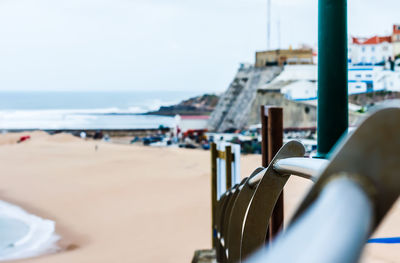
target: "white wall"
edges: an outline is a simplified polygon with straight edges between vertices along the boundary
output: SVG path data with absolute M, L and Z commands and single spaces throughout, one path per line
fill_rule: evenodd
M 393 48 L 392 44 L 387 42 L 382 42 L 384 43 L 373 45 L 366 45 L 350 44 L 348 49 L 349 59 L 351 59 L 351 64 L 357 64 L 361 63 L 368 64 L 374 64 L 379 63 L 383 61 L 387 61 L 389 57 L 393 57 Z
M 177 124 L 181 130 L 182 132 L 186 132 L 187 130 L 194 129 L 206 129 L 207 127 L 207 125 L 208 119 L 181 119 Z
M 349 68 L 349 94 L 361 93 L 369 91 L 368 86 L 372 81 L 373 91 L 385 90 L 392 91 L 400 91 L 400 71 L 395 71 L 385 70 L 384 67 L 376 66 L 356 66 Z
M 317 96 L 317 83 L 315 82 L 306 81 L 302 80 L 304 81 L 297 81 L 284 87 L 281 91 L 288 99 L 295 100 L 304 100 L 315 99 Z

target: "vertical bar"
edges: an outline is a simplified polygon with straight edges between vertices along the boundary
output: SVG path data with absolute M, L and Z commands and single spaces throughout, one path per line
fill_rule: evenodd
M 261 138 L 262 138 L 261 142 L 262 162 L 262 167 L 267 167 L 269 162 L 268 161 L 268 114 L 267 110 L 269 108 L 263 104 L 260 108 L 261 128 Z
M 268 167 L 269 162 L 268 149 L 268 106 L 264 105 L 262 105 L 260 109 L 261 127 L 261 142 L 262 162 L 262 167 Z M 267 232 L 266 241 L 268 244 L 270 237 L 269 230 Z M 268 228 L 270 227 L 269 225 Z
M 269 158 L 268 162 L 270 162 L 282 146 L 283 144 L 283 109 L 280 107 L 270 107 L 268 110 L 268 154 Z M 284 195 L 282 190 L 282 192 L 278 199 L 271 217 L 269 231 L 270 236 L 270 240 L 274 239 L 283 226 L 284 214 Z
M 211 209 L 212 235 L 212 248 L 216 248 L 216 233 L 215 224 L 216 226 L 215 217 L 216 212 L 217 196 L 217 146 L 215 143 L 211 143 Z
M 318 52 L 318 124 L 317 135 L 318 147 L 318 157 L 325 158 L 337 141 L 346 131 L 348 127 L 348 82 L 347 31 L 347 0 L 319 0 L 319 29 Z
M 232 186 L 232 148 L 231 146 L 226 146 L 225 149 L 225 157 L 226 175 L 226 186 L 227 192 Z

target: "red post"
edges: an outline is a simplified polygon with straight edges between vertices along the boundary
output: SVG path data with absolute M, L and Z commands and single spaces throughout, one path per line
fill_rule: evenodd
M 268 156 L 268 111 L 267 113 L 268 107 L 264 105 L 262 105 L 260 109 L 261 129 L 261 135 L 262 139 L 261 142 L 262 162 L 262 167 L 267 167 L 269 163 Z
M 261 143 L 262 163 L 262 167 L 268 167 L 269 163 L 269 157 L 268 150 L 269 152 L 268 141 L 268 106 L 264 105 L 263 104 L 260 108 L 261 129 Z M 267 230 L 266 243 L 268 243 L 270 239 L 270 234 Z
M 268 162 L 271 162 L 273 158 L 282 146 L 283 144 L 283 109 L 280 107 L 269 107 L 268 112 Z M 283 192 L 282 192 L 275 206 L 270 222 L 269 232 L 270 236 L 270 241 L 272 241 L 283 227 L 284 215 L 284 196 Z

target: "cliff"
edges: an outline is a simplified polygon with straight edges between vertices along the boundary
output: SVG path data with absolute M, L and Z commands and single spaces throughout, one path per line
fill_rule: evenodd
M 146 114 L 156 115 L 173 116 L 178 114 L 181 115 L 210 115 L 213 111 L 218 103 L 219 97 L 213 94 L 205 94 L 200 96 L 194 97 L 183 101 L 178 104 L 170 106 L 163 106 L 159 108 L 159 110 L 153 112 L 149 112 Z

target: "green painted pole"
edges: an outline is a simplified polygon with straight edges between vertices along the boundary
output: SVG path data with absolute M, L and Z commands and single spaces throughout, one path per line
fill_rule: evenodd
M 348 88 L 347 34 L 347 0 L 319 0 L 319 21 L 318 66 L 318 115 L 317 119 L 318 153 L 318 157 L 324 158 L 329 152 L 341 136 L 347 131 L 348 125 Z

